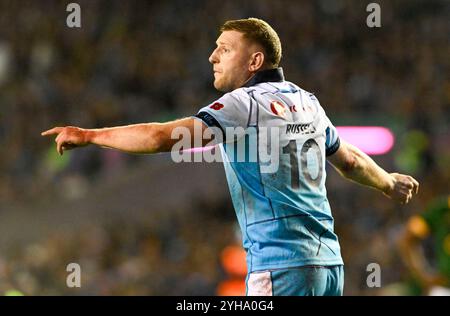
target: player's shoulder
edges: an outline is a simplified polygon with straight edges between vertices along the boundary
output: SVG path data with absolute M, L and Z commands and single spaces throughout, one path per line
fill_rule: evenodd
M 314 92 L 311 92 L 291 82 L 285 81 L 287 87 L 292 90 L 299 94 L 299 98 L 302 105 L 302 107 L 307 108 L 307 110 L 315 115 L 316 115 L 322 112 L 323 110 L 317 97 Z
M 226 95 L 230 95 L 230 97 L 239 98 L 249 98 L 249 94 L 251 94 L 251 92 L 255 90 L 254 87 L 241 87 L 227 93 Z
M 311 92 L 307 90 L 292 82 L 288 81 L 285 81 L 278 83 L 284 88 L 283 91 L 289 91 L 295 93 L 299 93 L 303 95 L 305 97 L 312 100 L 313 101 L 318 101 L 318 99 L 315 94 L 314 92 Z
M 224 94 L 220 97 L 211 102 L 199 111 L 206 111 L 212 113 L 216 115 L 223 115 L 227 116 L 239 115 L 243 112 L 247 112 L 250 106 L 250 98 L 244 89 L 240 88 Z
M 302 88 L 297 86 L 297 89 L 298 87 L 300 93 L 301 93 L 306 97 L 312 101 L 318 102 L 318 99 L 314 92 L 311 92 Z
M 247 104 L 250 98 L 249 92 L 250 94 L 251 92 L 249 88 L 247 88 L 242 87 L 226 93 L 219 99 L 219 102 L 223 102 L 229 104 L 233 104 L 237 105 L 242 103 Z

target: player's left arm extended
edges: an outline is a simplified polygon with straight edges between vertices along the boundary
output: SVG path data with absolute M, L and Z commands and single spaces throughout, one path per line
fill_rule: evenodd
M 412 194 L 418 194 L 419 184 L 412 176 L 395 173 L 389 173 L 375 163 L 371 158 L 356 147 L 346 142 L 341 140 L 341 144 L 338 150 L 332 155 L 328 157 L 328 161 L 334 166 L 341 175 L 348 179 L 356 182 L 376 189 L 382 192 L 387 196 L 403 204 L 408 203 L 412 198 Z
M 129 153 L 146 154 L 171 151 L 173 145 L 179 141 L 183 137 L 188 137 L 188 140 L 184 139 L 187 145 L 183 148 L 198 147 L 206 145 L 212 138 L 203 137 L 209 133 L 203 133 L 208 127 L 201 121 L 191 117 L 164 123 L 146 123 L 104 128 L 96 129 L 86 129 L 74 126 L 56 127 L 41 133 L 42 136 L 56 135 L 55 141 L 57 151 L 61 156 L 65 150 L 67 150 L 92 144 L 104 147 L 116 149 Z

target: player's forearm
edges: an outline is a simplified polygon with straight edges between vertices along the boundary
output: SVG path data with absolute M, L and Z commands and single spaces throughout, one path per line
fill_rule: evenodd
M 143 154 L 148 153 L 155 153 L 163 150 L 163 145 L 162 136 L 159 128 L 158 127 L 159 123 L 144 123 L 140 124 L 97 129 L 91 129 L 87 130 L 87 142 L 90 144 L 94 144 L 100 146 L 117 149 L 123 151 L 131 153 L 139 153 Z
M 345 177 L 360 184 L 365 185 L 386 193 L 392 190 L 394 184 L 392 176 L 374 162 L 370 157 L 354 146 L 351 146 L 351 154 L 352 158 L 350 163 L 344 168 L 338 171 Z

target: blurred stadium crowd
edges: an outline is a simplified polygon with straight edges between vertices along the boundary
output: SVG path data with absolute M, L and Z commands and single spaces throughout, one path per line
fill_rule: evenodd
M 223 197 L 212 203 L 208 194 L 196 194 L 196 201 L 185 200 L 169 211 L 159 210 L 156 201 L 148 201 L 138 221 L 125 208 L 96 225 L 91 224 L 89 213 L 96 212 L 96 204 L 82 204 L 92 188 L 117 183 L 131 170 L 145 169 L 161 160 L 89 147 L 58 157 L 52 141 L 40 137 L 40 132 L 53 126 L 70 125 L 92 128 L 173 119 L 194 114 L 203 106 L 221 95 L 212 87 L 212 69 L 207 59 L 214 48 L 219 26 L 226 20 L 253 16 L 267 20 L 278 32 L 284 48 L 282 64 L 287 79 L 316 94 L 335 125 L 381 125 L 392 129 L 397 139 L 393 151 L 374 159 L 388 170 L 410 173 L 421 182 L 421 194 L 408 206 L 395 205 L 378 193 L 344 182 L 329 168 L 328 189 L 346 264 L 346 294 L 370 295 L 380 293 L 366 287 L 366 265 L 375 261 L 382 266 L 383 284 L 407 281 L 409 276 L 398 253 L 396 242 L 408 217 L 423 210 L 435 197 L 449 193 L 450 167 L 449 133 L 450 105 L 450 13 L 448 1 L 377 1 L 382 7 L 382 27 L 374 30 L 366 26 L 366 5 L 372 1 L 332 0 L 308 1 L 77 1 L 82 7 L 82 28 L 70 29 L 65 25 L 67 13 L 65 1 L 0 1 L 0 213 L 4 225 L 19 207 L 26 209 L 23 223 L 17 220 L 16 234 L 26 234 L 26 227 L 46 224 L 32 219 L 41 212 L 58 212 L 50 206 L 38 212 L 39 200 L 79 201 L 88 212 L 82 214 L 74 228 L 61 232 L 49 226 L 37 240 L 7 244 L 9 237 L 2 233 L 3 245 L 0 255 L 0 293 L 16 288 L 27 295 L 65 294 L 129 295 L 214 295 L 218 285 L 226 276 L 218 258 L 225 245 L 238 243 L 234 214 L 223 179 L 220 184 Z M 65 265 L 77 261 L 82 267 L 82 288 L 75 290 L 67 288 Z M 106 189 L 96 202 L 107 204 L 113 194 Z M 155 187 L 168 180 L 163 178 L 146 179 Z M 176 193 L 177 182 L 169 184 L 176 189 L 164 197 L 170 200 Z M 201 174 L 190 181 L 202 181 Z M 128 198 L 129 207 L 133 209 L 133 200 Z

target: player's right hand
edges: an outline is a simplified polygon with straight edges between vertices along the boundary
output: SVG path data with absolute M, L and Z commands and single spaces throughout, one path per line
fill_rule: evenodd
M 393 179 L 392 185 L 387 192 L 383 193 L 388 196 L 388 197 L 401 203 L 402 204 L 407 204 L 412 198 L 414 194 L 418 194 L 419 188 L 419 182 L 411 176 L 395 173 L 391 173 L 392 181 Z
M 85 146 L 89 144 L 88 137 L 88 130 L 72 126 L 67 126 L 65 127 L 55 127 L 41 133 L 42 136 L 57 135 L 55 139 L 56 145 L 56 150 L 61 156 L 65 150 L 69 150 L 74 148 L 79 147 Z

